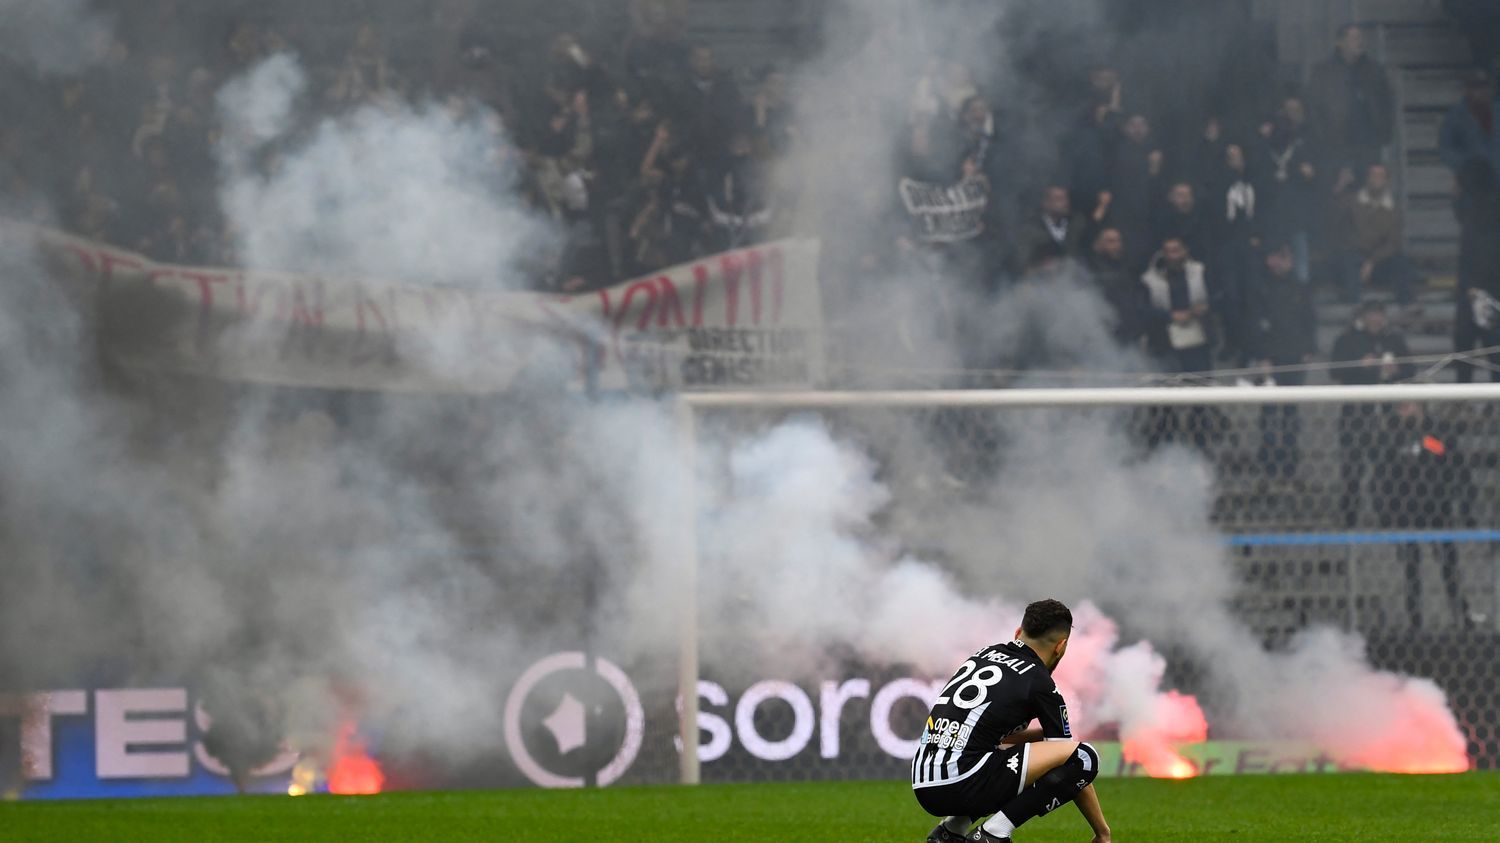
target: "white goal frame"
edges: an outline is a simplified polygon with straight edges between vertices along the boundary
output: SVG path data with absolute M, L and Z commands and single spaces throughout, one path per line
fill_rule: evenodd
M 699 565 L 697 533 L 696 458 L 697 417 L 702 411 L 737 409 L 786 410 L 824 410 L 857 407 L 876 408 L 995 408 L 1209 406 L 1336 404 L 1380 404 L 1410 402 L 1500 402 L 1500 384 L 1426 384 L 1414 385 L 1262 387 L 1215 386 L 1203 387 L 1087 388 L 981 390 L 705 392 L 679 394 L 675 412 L 682 444 L 681 472 L 677 480 L 687 492 L 686 500 L 691 513 L 674 549 L 681 591 L 678 688 L 679 702 L 679 780 L 684 785 L 697 785 L 700 779 L 697 683 L 699 676 L 697 586 Z

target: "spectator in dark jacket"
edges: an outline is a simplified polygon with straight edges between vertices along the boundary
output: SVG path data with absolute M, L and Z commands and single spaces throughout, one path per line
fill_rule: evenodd
M 1247 291 L 1240 334 L 1243 338 L 1247 365 L 1261 369 L 1267 382 L 1287 386 L 1300 386 L 1306 382 L 1306 372 L 1301 370 L 1273 371 L 1284 367 L 1293 367 L 1310 362 L 1316 351 L 1316 315 L 1308 288 L 1293 275 L 1293 255 L 1289 245 L 1279 242 L 1268 249 L 1256 280 Z M 1262 442 L 1258 458 L 1271 479 L 1291 480 L 1297 472 L 1300 416 L 1296 405 L 1267 405 L 1262 408 L 1260 422 Z
M 1460 194 L 1454 202 L 1461 228 L 1459 285 L 1457 290 L 1454 332 L 1455 351 L 1468 354 L 1478 347 L 1500 346 L 1500 234 L 1500 176 L 1485 159 L 1476 158 L 1468 161 L 1460 171 L 1458 179 Z M 1472 382 L 1476 366 L 1461 361 L 1456 372 L 1459 382 Z M 1493 368 L 1500 363 L 1500 354 L 1489 356 L 1491 381 L 1500 381 L 1500 372 Z
M 1461 243 L 1458 268 L 1459 312 L 1455 327 L 1455 339 L 1463 350 L 1470 350 L 1476 338 L 1471 316 L 1464 314 L 1464 300 L 1475 286 L 1474 271 L 1470 264 L 1485 240 L 1493 236 L 1481 226 L 1485 208 L 1469 208 L 1472 196 L 1483 196 L 1484 185 L 1495 180 L 1473 162 L 1485 162 L 1489 173 L 1500 173 L 1500 131 L 1496 127 L 1497 105 L 1494 78 L 1486 70 L 1474 70 L 1465 80 L 1463 99 L 1448 112 L 1440 126 L 1439 153 L 1443 161 L 1454 173 L 1459 189 L 1455 201 L 1455 211 L 1460 221 L 1464 236 Z M 1460 367 L 1460 379 L 1472 379 L 1472 369 Z M 1464 189 L 1467 181 L 1471 190 Z
M 1318 201 L 1316 186 L 1318 174 L 1314 141 L 1306 121 L 1305 105 L 1298 97 L 1288 97 L 1275 118 L 1261 127 L 1262 142 L 1251 162 L 1251 173 L 1255 178 L 1259 202 L 1269 234 L 1290 243 L 1295 257 L 1295 274 L 1304 284 L 1310 280 L 1311 249 L 1310 236 Z
M 1112 171 L 1108 223 L 1120 229 L 1125 238 L 1128 258 L 1133 267 L 1143 266 L 1152 251 L 1151 230 L 1151 215 L 1154 199 L 1161 193 L 1160 185 L 1164 164 L 1163 153 L 1152 136 L 1150 124 L 1145 116 L 1137 114 L 1128 118 L 1124 124 Z
M 1444 163 L 1457 175 L 1470 160 L 1483 159 L 1500 171 L 1500 135 L 1496 126 L 1496 90 L 1493 77 L 1486 70 L 1475 70 L 1465 79 L 1463 99 L 1449 110 L 1440 127 L 1439 153 Z
M 751 101 L 749 115 L 760 153 L 766 155 L 780 155 L 788 153 L 797 134 L 794 122 L 794 113 L 788 90 L 786 74 L 773 69 L 765 72 L 758 90 Z
M 1391 189 L 1389 173 L 1383 163 L 1369 166 L 1363 187 L 1355 188 L 1344 175 L 1336 185 L 1342 243 L 1335 244 L 1340 248 L 1340 286 L 1347 301 L 1357 301 L 1366 288 L 1372 286 L 1391 286 L 1399 303 L 1404 305 L 1413 302 L 1414 288 L 1418 281 L 1417 272 L 1403 252 L 1402 224 L 1395 196 Z
M 1122 346 L 1143 350 L 1146 338 L 1153 327 L 1164 328 L 1167 317 L 1165 313 L 1152 308 L 1146 289 L 1136 274 L 1130 271 L 1125 261 L 1126 253 L 1122 235 L 1118 229 L 1104 228 L 1094 237 L 1088 267 L 1094 282 L 1111 307 L 1114 317 L 1112 336 Z
M 1464 529 L 1474 527 L 1473 503 L 1478 493 L 1466 454 L 1461 449 L 1458 427 L 1430 416 L 1419 402 L 1405 402 L 1386 414 L 1376 442 L 1377 457 L 1371 470 L 1371 495 L 1381 528 L 1400 531 L 1423 531 Z M 1466 626 L 1469 620 L 1459 578 L 1457 545 L 1451 541 L 1434 542 L 1449 610 L 1457 622 Z M 1407 612 L 1414 629 L 1423 627 L 1420 544 L 1406 541 L 1396 548 L 1405 570 Z
M 1211 196 L 1225 161 L 1226 152 L 1230 142 L 1225 133 L 1222 119 L 1211 115 L 1204 123 L 1201 136 L 1189 152 L 1184 171 L 1185 178 L 1192 184 L 1200 197 Z
M 1207 206 L 1210 238 L 1215 250 L 1206 257 L 1215 277 L 1215 308 L 1225 314 L 1239 313 L 1255 267 L 1255 255 L 1261 244 L 1263 235 L 1258 192 L 1248 173 L 1248 164 L 1243 148 L 1236 144 L 1225 146 L 1224 158 L 1212 181 Z M 1230 320 L 1226 326 L 1225 346 L 1231 352 L 1238 352 L 1243 346 L 1238 320 Z
M 1180 239 L 1187 245 L 1191 253 L 1206 258 L 1214 253 L 1207 220 L 1197 201 L 1197 191 L 1190 182 L 1180 181 L 1172 185 L 1166 194 L 1164 203 L 1156 209 L 1152 242 L 1164 242 L 1170 238 Z
M 1339 383 L 1347 385 L 1372 385 L 1398 382 L 1412 377 L 1414 370 L 1410 363 L 1403 360 L 1411 354 L 1404 337 L 1390 328 L 1384 303 L 1377 299 L 1368 299 L 1359 308 L 1354 326 L 1343 333 L 1336 339 L 1332 352 L 1332 362 L 1336 364 L 1358 362 L 1359 366 L 1339 366 L 1333 369 L 1332 375 Z
M 1491 0 L 1443 0 L 1443 6 L 1469 40 L 1474 61 L 1477 66 L 1486 70 L 1495 71 L 1500 60 L 1500 5 Z
M 1333 173 L 1346 167 L 1360 173 L 1383 159 L 1383 148 L 1393 139 L 1395 120 L 1394 97 L 1386 69 L 1367 54 L 1364 32 L 1357 24 L 1348 24 L 1340 29 L 1334 55 L 1314 68 L 1307 89 L 1309 103 L 1318 137 L 1326 148 L 1325 168 Z
M 1407 359 L 1410 353 L 1404 337 L 1389 329 L 1384 303 L 1371 299 L 1361 305 L 1354 326 L 1337 337 L 1331 355 L 1333 380 L 1346 385 L 1369 385 L 1393 383 L 1410 378 L 1415 370 Z M 1346 404 L 1341 408 L 1339 427 L 1340 468 L 1342 491 L 1339 500 L 1340 509 L 1346 528 L 1357 524 L 1364 475 L 1370 463 L 1381 421 L 1381 407 L 1363 404 Z
M 1088 112 L 1062 140 L 1063 163 L 1067 173 L 1072 201 L 1075 207 L 1084 208 L 1095 206 L 1101 194 L 1112 189 L 1112 166 L 1121 135 L 1118 113 L 1107 103 L 1090 104 Z
M 774 217 L 775 210 L 769 187 L 769 178 L 761 163 L 753 154 L 753 140 L 748 133 L 738 133 L 729 142 L 728 156 L 707 173 L 705 205 L 710 226 L 708 245 L 713 251 L 726 251 L 752 245 L 762 240 Z
M 1015 236 L 1014 249 L 1015 256 L 1014 267 L 1017 271 L 1023 270 L 1044 247 L 1051 246 L 1058 248 L 1067 257 L 1081 257 L 1087 240 L 1087 223 L 1084 217 L 1073 213 L 1069 193 L 1065 187 L 1054 185 L 1044 189 L 1040 211 L 1023 220 Z
M 1308 363 L 1316 352 L 1316 316 L 1311 296 L 1305 286 L 1299 284 L 1293 273 L 1292 252 L 1288 244 L 1278 243 L 1268 249 L 1256 281 L 1247 292 L 1242 321 L 1246 364 L 1267 369 Z M 1276 383 L 1299 386 L 1305 382 L 1305 372 L 1287 372 L 1275 374 Z
M 676 104 L 681 108 L 681 119 L 690 138 L 705 159 L 712 159 L 726 152 L 729 140 L 743 120 L 744 107 L 740 91 L 730 73 L 718 68 L 712 48 L 700 45 L 690 49 L 688 57 L 688 72 L 680 87 Z

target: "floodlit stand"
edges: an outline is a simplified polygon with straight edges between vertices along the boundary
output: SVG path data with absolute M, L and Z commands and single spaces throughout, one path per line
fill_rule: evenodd
M 1500 384 L 1426 384 L 1361 386 L 1082 388 L 990 390 L 712 392 L 681 394 L 677 400 L 676 415 L 683 448 L 678 479 L 688 511 L 696 514 L 697 414 L 704 410 L 754 409 L 759 410 L 822 410 L 856 408 L 994 408 L 1031 409 L 1073 407 L 1153 407 L 1340 404 L 1390 404 L 1408 402 L 1473 402 L 1500 403 Z M 697 580 L 699 566 L 696 517 L 688 517 L 676 547 L 681 618 L 679 648 L 679 690 L 680 782 L 689 786 L 700 782 L 697 682 L 699 677 Z

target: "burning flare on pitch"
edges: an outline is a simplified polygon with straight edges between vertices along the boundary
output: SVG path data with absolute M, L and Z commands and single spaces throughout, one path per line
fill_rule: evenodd
M 1189 778 L 1200 774 L 1197 766 L 1176 751 L 1177 746 L 1204 742 L 1208 735 L 1208 722 L 1196 698 L 1178 691 L 1161 689 L 1167 662 L 1145 641 L 1117 649 L 1119 627 L 1093 604 L 1085 601 L 1076 608 L 1068 650 L 1056 674 L 1066 698 L 1077 701 L 1076 734 L 1088 738 L 1110 724 L 1117 725 L 1125 762 L 1139 764 L 1149 776 L 1163 778 Z
M 379 765 L 367 752 L 363 739 L 358 734 L 357 724 L 352 720 L 345 720 L 340 726 L 327 775 L 328 791 L 333 794 L 348 795 L 367 795 L 380 793 L 384 789 L 385 777 Z
M 1341 766 L 1379 772 L 1435 774 L 1464 772 L 1469 770 L 1468 739 L 1448 705 L 1446 693 L 1432 680 L 1371 669 L 1361 639 L 1329 628 L 1306 631 L 1294 641 L 1287 656 L 1286 671 L 1295 675 L 1318 676 L 1318 687 L 1302 689 L 1286 698 L 1283 720 L 1296 726 L 1295 738 L 1318 746 Z
M 342 795 L 370 795 L 382 792 L 385 785 L 385 775 L 379 764 L 368 752 L 355 721 L 351 717 L 341 723 L 325 769 L 315 752 L 304 753 L 292 771 L 287 793 L 292 796 L 299 796 L 320 792 Z
M 1139 763 L 1148 775 L 1155 778 L 1185 779 L 1197 776 L 1199 772 L 1198 766 L 1178 753 L 1175 748 L 1179 745 L 1204 742 L 1207 738 L 1207 721 L 1195 698 L 1175 691 L 1169 691 L 1156 697 L 1154 704 L 1157 710 L 1150 718 L 1127 726 L 1122 724 L 1121 735 L 1122 753 L 1126 762 Z
M 309 755 L 303 755 L 293 768 L 287 791 L 288 796 L 302 796 L 315 792 L 322 778 L 320 768 L 314 759 Z

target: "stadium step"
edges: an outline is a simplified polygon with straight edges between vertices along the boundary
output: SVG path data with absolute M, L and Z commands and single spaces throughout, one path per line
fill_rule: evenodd
M 1354 0 L 1350 3 L 1352 17 L 1357 20 L 1368 22 L 1419 24 L 1447 20 L 1438 3 L 1419 0 Z
M 754 72 L 766 67 L 787 67 L 812 47 L 807 38 L 816 30 L 817 18 L 822 15 L 821 5 L 803 0 L 759 0 L 749 3 L 738 0 L 693 0 L 688 6 L 688 37 L 694 42 L 711 46 L 721 67 L 735 68 L 741 74 Z
M 1371 26 L 1375 34 L 1375 54 L 1390 68 L 1398 102 L 1399 116 L 1397 182 L 1402 195 L 1407 253 L 1420 264 L 1431 269 L 1451 271 L 1455 265 L 1458 246 L 1458 226 L 1451 209 L 1454 187 L 1452 175 L 1436 154 L 1441 124 L 1448 109 L 1462 97 L 1462 77 L 1472 62 L 1472 52 L 1464 34 L 1435 3 L 1418 3 L 1407 0 L 1383 0 L 1379 2 L 1354 2 L 1353 10 L 1358 19 Z

